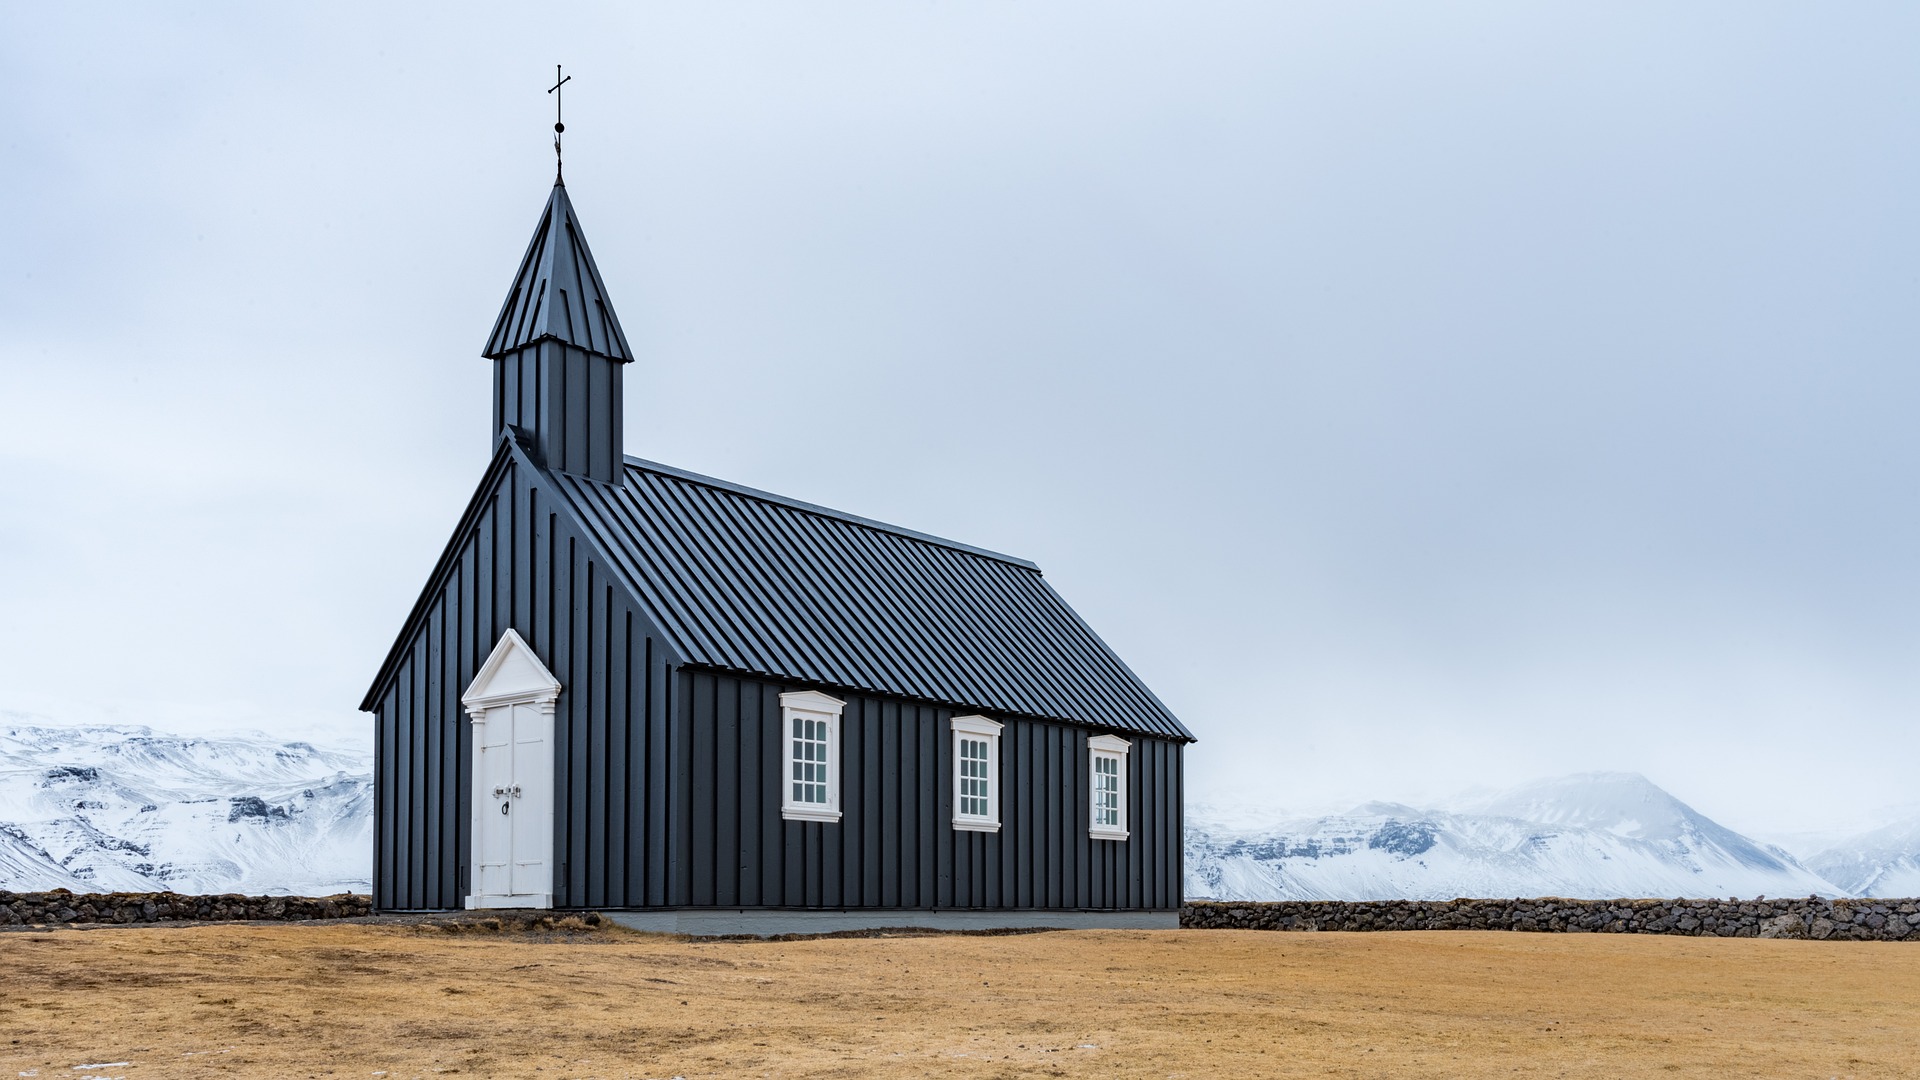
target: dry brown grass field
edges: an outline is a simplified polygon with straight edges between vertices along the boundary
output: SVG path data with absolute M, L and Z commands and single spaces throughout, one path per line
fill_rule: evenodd
M 25 1077 L 554 1077 L 1463 1077 L 1920 1077 L 1920 945 L 1514 933 L 1060 932 L 1002 936 L 912 936 L 774 941 L 694 941 L 607 929 L 549 934 L 444 930 L 430 924 L 230 924 L 0 933 L 0 1078 Z

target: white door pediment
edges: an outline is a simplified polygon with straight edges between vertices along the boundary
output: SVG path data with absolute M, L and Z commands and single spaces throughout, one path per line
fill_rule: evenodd
M 551 705 L 560 694 L 561 684 L 517 632 L 509 627 L 502 636 L 461 699 L 468 712 L 477 717 L 489 706 L 509 702 L 524 702 Z

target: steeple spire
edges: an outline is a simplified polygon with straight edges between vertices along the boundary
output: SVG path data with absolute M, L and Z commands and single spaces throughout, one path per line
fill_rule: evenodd
M 482 355 L 497 360 L 508 352 L 548 338 L 624 363 L 632 358 L 563 183 L 557 181 Z
M 633 358 L 564 186 L 557 180 L 482 355 L 494 361 L 494 408 L 490 442 L 510 426 L 528 440 L 548 468 L 618 485 L 623 479 L 623 437 L 622 368 Z

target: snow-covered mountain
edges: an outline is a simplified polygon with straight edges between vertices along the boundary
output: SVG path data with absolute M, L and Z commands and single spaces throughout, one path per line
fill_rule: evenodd
M 1388 803 L 1370 803 L 1343 814 L 1283 821 L 1264 827 L 1219 823 L 1202 809 L 1190 814 L 1186 842 L 1187 894 L 1218 899 L 1430 899 L 1555 896 L 1570 898 L 1783 896 L 1836 895 L 1845 891 L 1805 867 L 1782 849 L 1754 842 L 1712 821 L 1637 774 L 1595 773 L 1562 777 L 1429 810 Z
M 159 891 L 315 895 L 368 890 L 371 870 L 371 757 L 255 735 L 189 738 L 135 726 L 58 727 L 0 723 L 0 889 L 22 891 L 63 887 L 79 891 Z
M 1808 860 L 1807 865 L 1833 882 L 1850 895 L 1880 897 L 1920 897 L 1920 817 L 1915 817 L 1853 838 Z

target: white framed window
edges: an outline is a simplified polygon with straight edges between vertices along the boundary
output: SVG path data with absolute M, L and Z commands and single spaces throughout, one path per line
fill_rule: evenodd
M 953 738 L 954 781 L 953 828 L 965 831 L 999 832 L 1000 827 L 999 744 L 1002 725 L 983 716 L 954 716 L 950 722 Z
M 784 757 L 782 817 L 789 820 L 836 822 L 840 820 L 840 728 L 844 702 L 814 690 L 781 693 Z
M 1091 795 L 1090 837 L 1094 839 L 1125 840 L 1129 837 L 1127 818 L 1127 754 L 1131 743 L 1115 735 L 1089 736 Z

